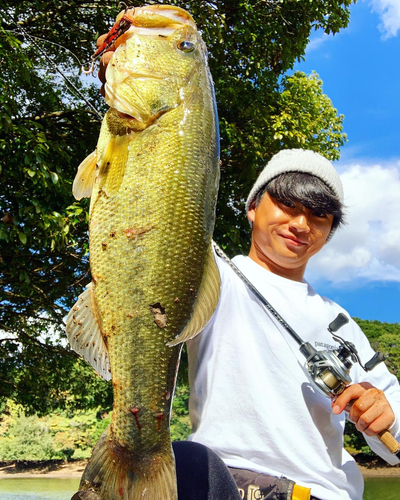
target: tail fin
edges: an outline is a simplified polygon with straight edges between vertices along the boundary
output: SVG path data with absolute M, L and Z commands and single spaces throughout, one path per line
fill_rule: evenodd
M 155 461 L 151 457 L 147 460 L 148 466 L 147 471 L 142 464 L 139 468 L 141 473 L 135 472 L 137 467 L 132 467 L 132 459 L 124 461 L 124 455 L 113 450 L 112 441 L 109 427 L 102 435 L 94 449 L 90 460 L 83 474 L 80 485 L 80 490 L 86 490 L 90 489 L 98 494 L 102 500 L 177 500 L 177 491 L 174 456 L 171 448 L 170 454 L 166 456 L 164 460 L 160 460 L 159 455 Z

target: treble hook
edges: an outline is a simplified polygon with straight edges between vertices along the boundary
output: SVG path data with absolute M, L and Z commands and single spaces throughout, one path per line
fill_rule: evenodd
M 132 10 L 131 9 L 135 10 L 134 6 L 132 5 L 129 6 L 129 5 L 122 1 L 121 2 L 120 0 L 119 5 L 125 8 L 125 14 L 128 10 Z
M 93 73 L 96 65 L 96 61 L 95 60 L 91 60 L 90 65 L 88 69 L 87 68 L 86 70 L 84 65 L 81 66 L 81 72 L 86 75 L 94 74 Z

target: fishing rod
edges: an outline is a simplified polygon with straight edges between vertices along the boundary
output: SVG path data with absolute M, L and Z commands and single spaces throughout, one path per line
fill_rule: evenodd
M 86 63 L 82 63 L 73 52 L 59 44 L 35 36 L 28 33 L 21 25 L 17 24 L 17 28 L 16 32 L 20 34 L 25 38 L 39 51 L 75 92 L 88 106 L 98 117 L 102 121 L 104 117 L 87 99 L 81 92 L 68 78 L 51 59 L 45 51 L 37 44 L 35 40 L 40 40 L 44 42 L 52 44 L 62 48 L 63 50 L 67 50 L 77 60 L 81 67 L 81 71 L 86 75 L 93 74 L 96 64 L 96 60 L 100 57 L 115 44 L 116 40 L 126 32 L 132 26 L 132 20 L 127 14 L 130 9 L 134 11 L 134 7 L 122 1 L 118 4 L 124 8 L 124 13 L 121 19 L 117 22 L 114 25 L 107 35 L 101 46 L 98 48 L 92 56 L 89 62 L 90 65 L 88 69 L 85 68 Z
M 36 39 L 61 47 L 65 50 L 68 50 L 79 63 L 80 63 L 79 59 L 68 49 L 56 43 L 36 37 L 30 34 L 21 26 L 17 24 L 17 30 L 14 31 L 20 34 L 34 46 L 36 50 L 42 54 L 43 56 L 51 65 L 61 76 L 73 90 L 87 105 L 91 110 L 99 119 L 101 121 L 103 120 L 103 116 L 93 105 L 82 93 L 74 84 L 61 70 L 41 47 L 36 43 Z M 80 67 L 83 67 L 82 63 Z
M 354 363 L 358 362 L 365 372 L 373 370 L 376 366 L 385 360 L 385 356 L 379 351 L 363 366 L 354 343 L 345 340 L 336 333 L 339 329 L 350 321 L 342 312 L 328 325 L 328 330 L 339 346 L 336 350 L 316 350 L 309 342 L 305 342 L 290 326 L 269 302 L 229 258 L 214 240 L 213 243 L 215 251 L 234 271 L 266 308 L 280 325 L 285 329 L 298 344 L 300 352 L 305 358 L 305 371 L 309 379 L 320 393 L 333 399 L 340 395 L 352 382 L 350 371 Z M 400 445 L 387 429 L 377 435 L 380 440 L 390 452 L 400 458 Z M 354 403 L 349 403 L 349 408 Z

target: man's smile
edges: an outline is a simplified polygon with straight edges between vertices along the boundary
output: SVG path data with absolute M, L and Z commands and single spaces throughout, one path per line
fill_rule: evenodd
M 299 247 L 309 245 L 309 242 L 306 242 L 295 237 L 295 236 L 287 234 L 278 233 L 278 235 L 285 239 L 288 244 L 291 245 Z

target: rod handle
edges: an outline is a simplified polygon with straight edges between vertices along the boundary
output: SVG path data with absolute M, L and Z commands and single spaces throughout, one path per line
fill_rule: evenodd
M 382 430 L 377 436 L 379 439 L 386 447 L 392 454 L 397 454 L 400 450 L 400 444 L 392 435 L 389 431 L 390 430 Z
M 392 435 L 389 430 L 386 429 L 377 434 L 377 436 L 379 439 L 386 447 L 392 454 L 396 454 L 397 455 L 400 451 L 400 444 Z M 350 411 L 353 404 L 354 404 L 355 400 L 351 400 L 347 405 L 345 409 L 345 410 L 349 412 Z

